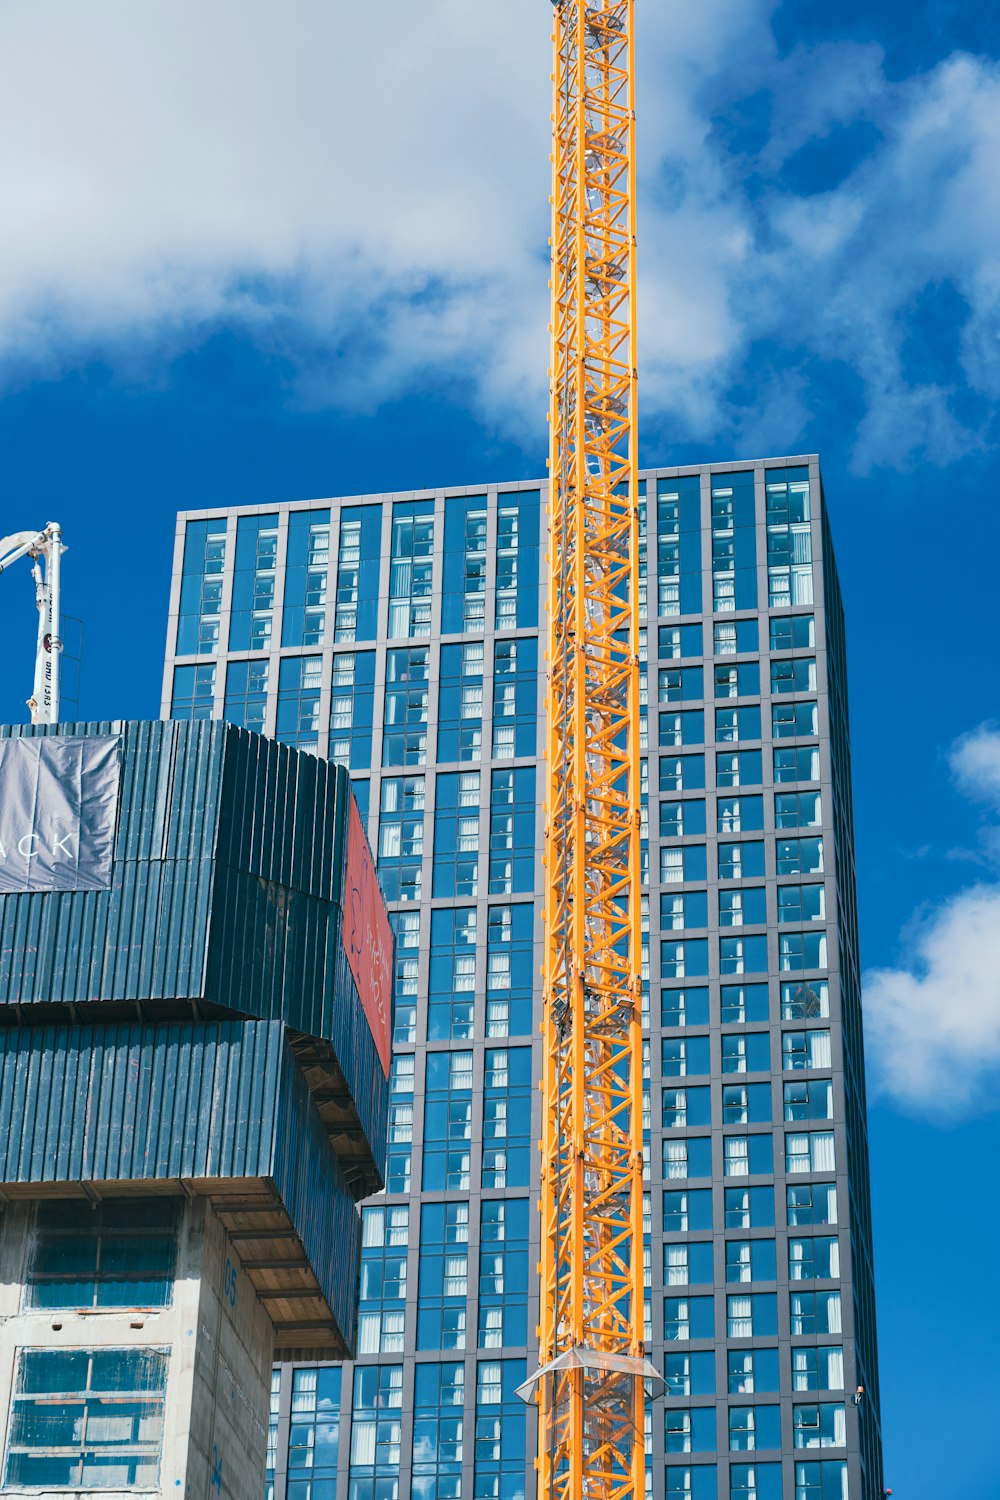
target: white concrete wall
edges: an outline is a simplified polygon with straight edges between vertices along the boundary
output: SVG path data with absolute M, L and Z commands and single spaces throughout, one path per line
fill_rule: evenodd
M 273 1335 L 269 1319 L 209 1203 L 199 1200 L 186 1203 L 181 1223 L 173 1299 L 167 1308 L 70 1311 L 25 1308 L 25 1281 L 34 1241 L 34 1204 L 6 1204 L 0 1218 L 0 1443 L 5 1471 L 9 1417 L 19 1349 L 142 1347 L 170 1351 L 159 1488 L 140 1493 L 171 1500 L 256 1500 L 263 1492 Z M 138 1491 L 5 1490 L 5 1500 L 86 1500 L 98 1493 L 110 1500 L 124 1500 Z

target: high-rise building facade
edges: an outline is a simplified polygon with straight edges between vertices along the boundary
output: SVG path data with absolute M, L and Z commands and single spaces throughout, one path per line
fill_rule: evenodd
M 229 719 L 348 766 L 367 821 L 397 939 L 387 1191 L 364 1208 L 359 1347 L 354 1363 L 285 1365 L 274 1373 L 269 1494 L 276 1500 L 526 1500 L 534 1495 L 534 1417 L 513 1392 L 536 1364 L 540 905 L 544 786 L 545 487 L 520 484 L 185 513 L 178 521 L 163 716 Z M 882 1485 L 843 614 L 817 459 L 798 457 L 642 473 L 641 566 L 645 1026 L 647 1030 L 646 1339 L 667 1394 L 647 1412 L 648 1490 L 655 1500 L 881 1500 Z

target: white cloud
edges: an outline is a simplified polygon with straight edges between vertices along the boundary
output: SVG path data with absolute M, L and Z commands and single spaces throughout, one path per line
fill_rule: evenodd
M 957 1118 L 981 1107 L 995 1107 L 1000 1061 L 1000 885 L 983 883 L 957 893 L 937 909 L 919 914 L 903 934 L 904 960 L 899 968 L 871 970 L 864 977 L 867 1046 L 878 1088 L 902 1108 L 944 1118 Z M 954 741 L 947 758 L 959 791 L 1000 808 L 1000 734 L 987 724 Z M 996 827 L 985 830 L 984 844 L 999 852 Z
M 430 379 L 450 381 L 488 423 L 544 439 L 550 5 L 540 0 L 352 3 L 341 0 L 214 0 L 210 6 L 191 0 L 10 0 L 0 10 L 0 366 L 8 379 L 60 370 L 95 351 L 149 374 L 226 322 L 285 355 L 300 401 L 370 406 Z M 958 55 L 911 79 L 887 80 L 877 46 L 833 43 L 779 57 L 768 24 L 778 0 L 669 0 L 639 12 L 641 390 L 646 431 L 668 422 L 673 437 L 792 451 L 815 414 L 810 363 L 840 361 L 862 382 L 868 411 L 857 436 L 858 466 L 920 458 L 941 462 L 986 441 L 972 419 L 956 417 L 955 390 L 967 386 L 986 400 L 1000 393 L 1000 191 L 993 166 L 1000 148 L 1000 70 L 987 60 Z M 875 131 L 870 153 L 831 191 L 803 197 L 780 177 L 801 149 L 858 120 Z M 950 281 L 969 309 L 956 351 L 913 376 L 904 345 L 917 301 Z M 755 150 L 729 148 L 724 134 L 741 94 L 767 96 L 771 125 Z M 735 400 L 752 349 L 756 378 Z
M 977 886 L 960 893 L 930 917 L 917 924 L 908 939 L 905 968 L 874 970 L 865 975 L 866 1041 L 879 1088 L 897 1104 L 927 1117 L 957 1118 L 980 1106 L 995 1107 L 997 1071 L 1000 1066 L 1000 887 Z
M 949 764 L 959 788 L 967 795 L 1000 808 L 1000 733 L 990 725 L 984 724 L 955 742 L 949 755 Z

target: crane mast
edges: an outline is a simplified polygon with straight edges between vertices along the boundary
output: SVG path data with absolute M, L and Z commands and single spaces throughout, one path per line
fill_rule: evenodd
M 554 23 L 551 434 L 545 901 L 540 1370 L 529 1383 L 539 1403 L 539 1500 L 641 1500 L 644 1495 L 644 1381 L 655 1374 L 643 1357 L 643 1259 L 639 684 L 635 314 L 633 0 L 555 0 Z

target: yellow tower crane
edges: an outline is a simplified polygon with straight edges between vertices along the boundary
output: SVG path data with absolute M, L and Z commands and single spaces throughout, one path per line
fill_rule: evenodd
M 635 330 L 633 0 L 554 0 L 552 321 L 547 762 L 539 1370 L 524 1388 L 539 1404 L 539 1500 L 642 1500 L 644 1496 L 644 1387 L 656 1377 L 643 1352 L 643 1248 L 638 557 Z

